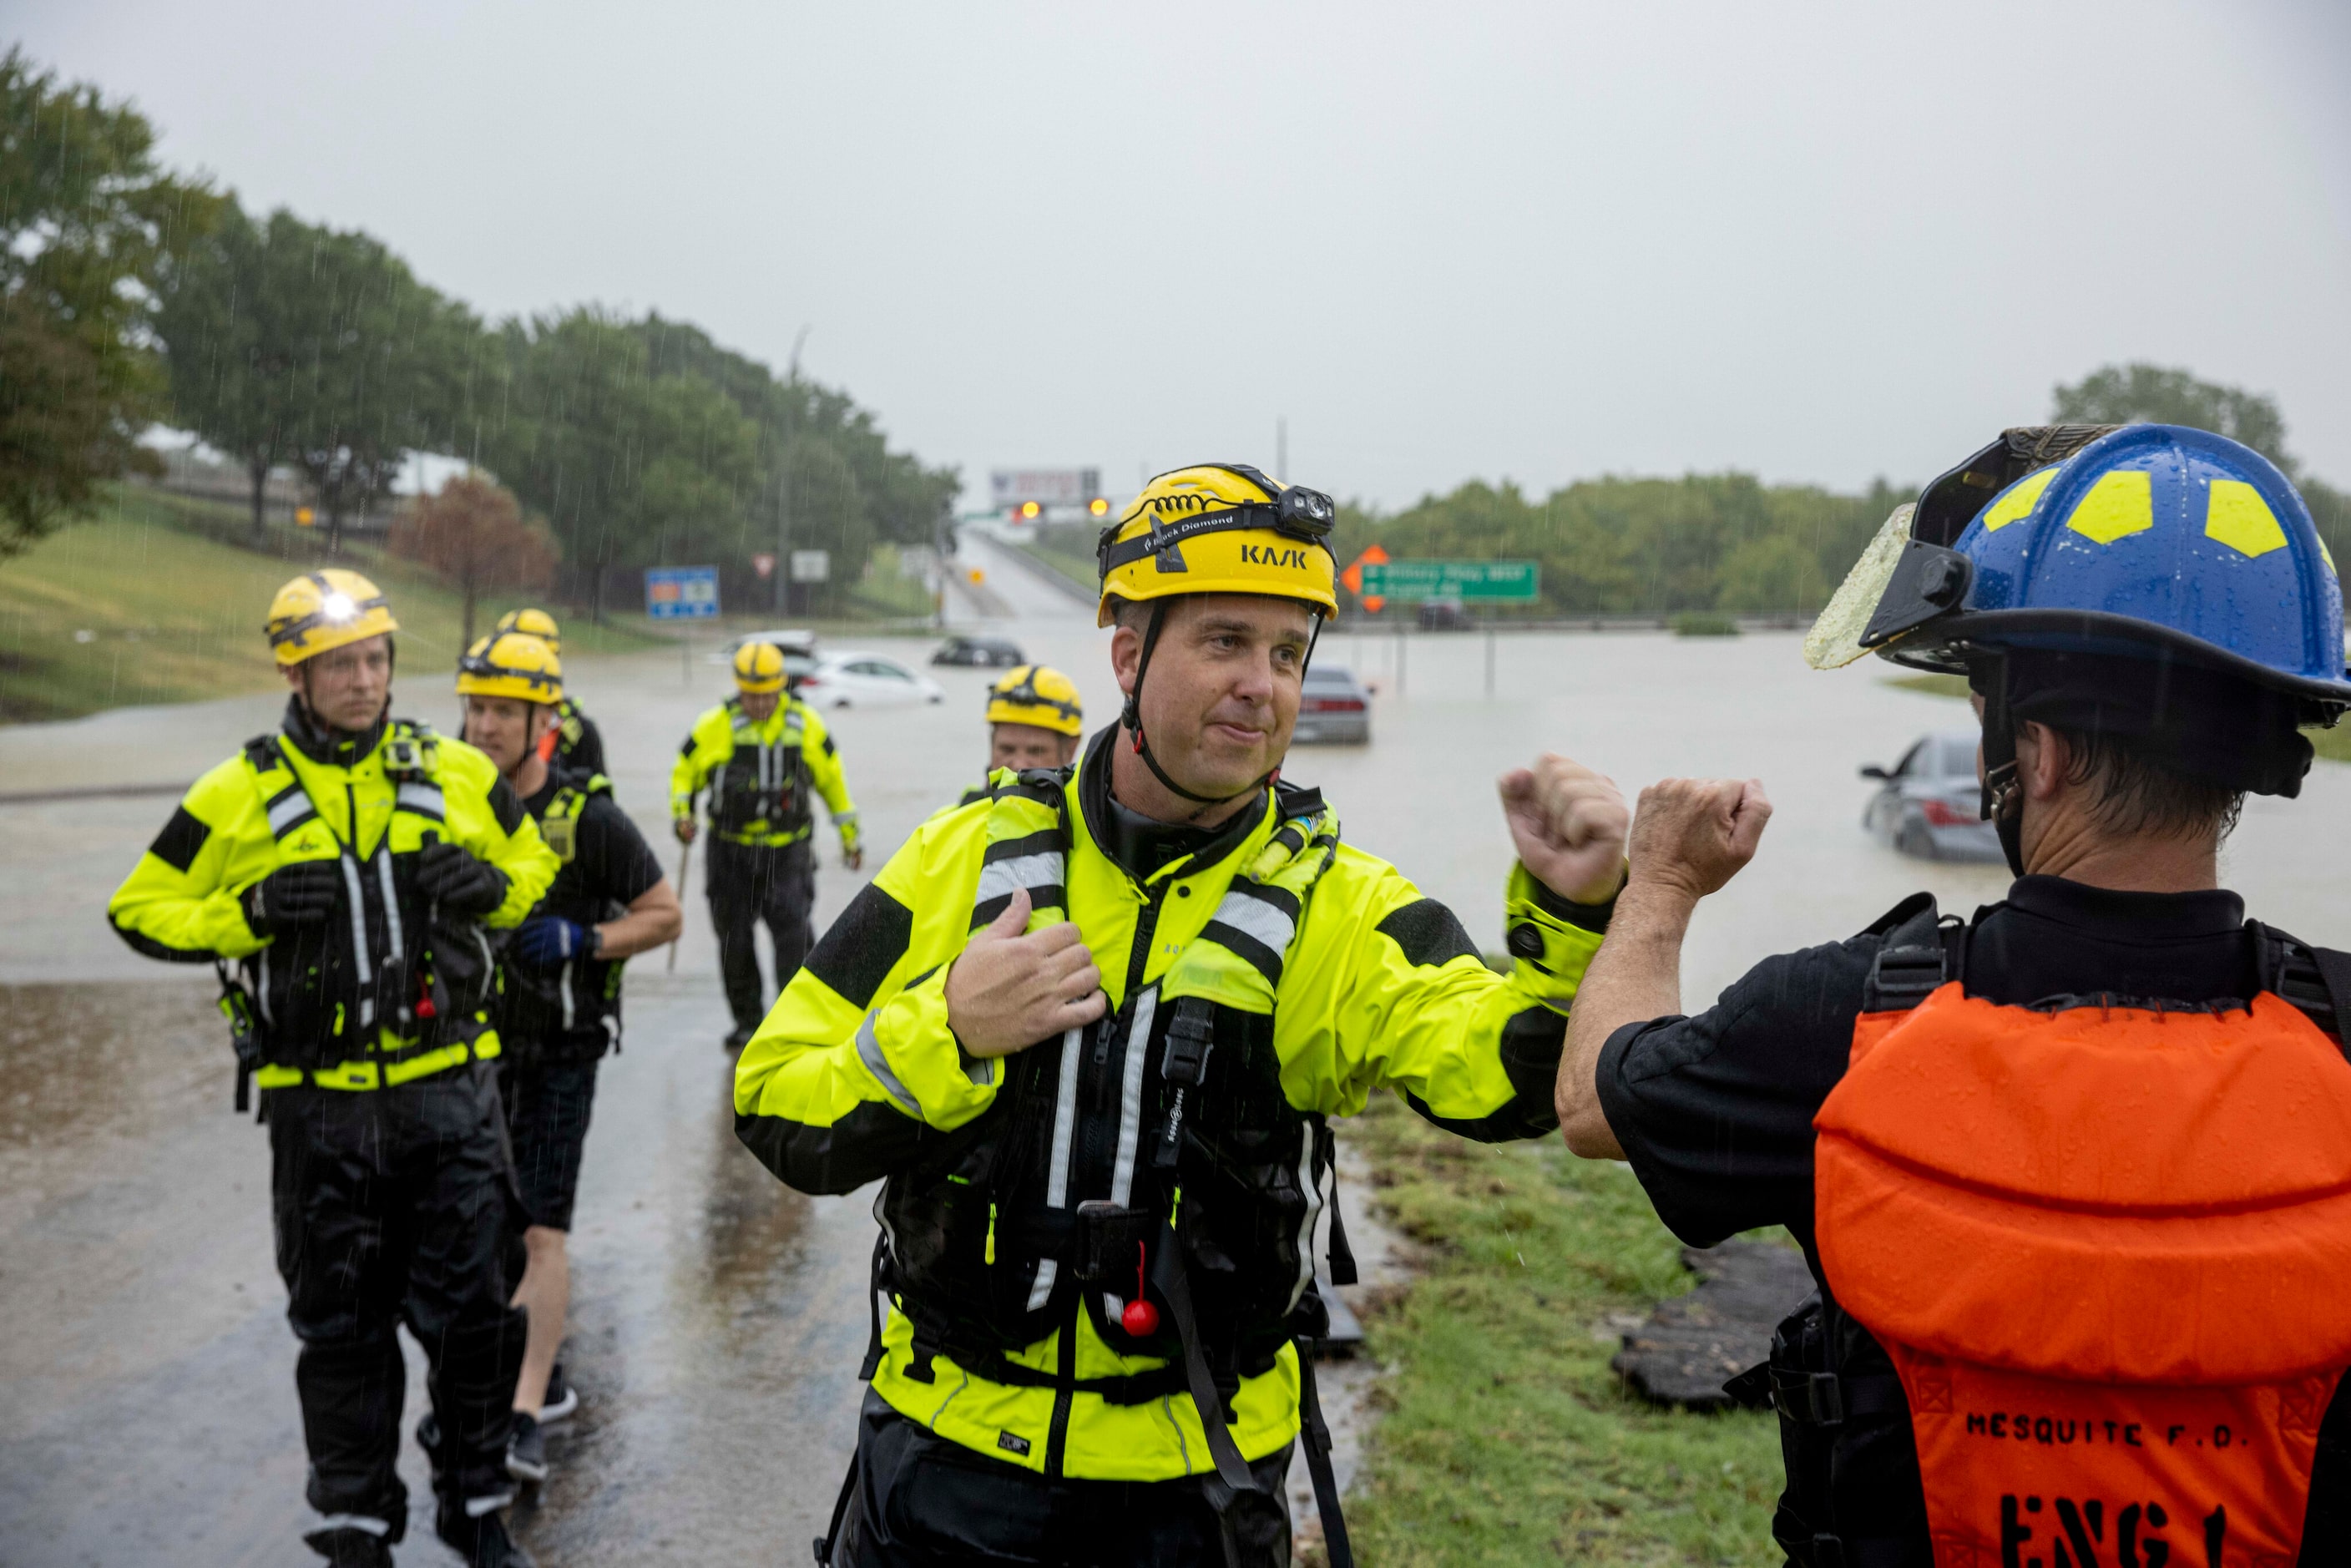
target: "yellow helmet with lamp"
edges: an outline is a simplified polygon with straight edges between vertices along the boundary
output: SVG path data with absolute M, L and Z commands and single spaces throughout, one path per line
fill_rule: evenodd
M 346 569 L 329 568 L 300 575 L 281 587 L 272 600 L 265 630 L 278 666 L 290 667 L 333 649 L 398 630 L 384 596 L 368 578 Z
M 507 612 L 498 619 L 494 629 L 497 632 L 518 632 L 538 638 L 559 657 L 561 648 L 561 640 L 559 624 L 549 612 L 535 607 L 526 607 Z
M 747 642 L 736 650 L 732 663 L 735 680 L 739 691 L 748 694 L 779 693 L 785 688 L 787 678 L 785 653 L 775 643 L 763 642 Z
M 1117 601 L 1147 602 L 1186 594 L 1245 593 L 1301 599 L 1325 617 L 1336 613 L 1336 563 L 1327 541 L 1336 515 L 1332 498 L 1322 492 L 1279 482 L 1246 464 L 1194 465 L 1163 474 L 1151 480 L 1098 539 L 1097 557 L 1101 580 L 1098 624 L 1107 626 L 1115 619 Z
M 1313 614 L 1315 638 L 1323 621 L 1336 612 L 1336 562 L 1328 542 L 1336 510 L 1328 494 L 1280 482 L 1245 464 L 1198 465 L 1162 474 L 1150 481 L 1097 540 L 1101 584 L 1097 625 L 1111 626 L 1123 605 L 1149 604 L 1152 611 L 1121 718 L 1135 752 L 1163 786 L 1184 799 L 1213 806 L 1263 787 L 1280 768 L 1246 789 L 1221 796 L 1201 795 L 1175 779 L 1155 758 L 1145 737 L 1141 707 L 1144 678 L 1164 626 L 1167 602 L 1184 595 L 1241 594 L 1292 599 L 1305 603 Z
M 1029 725 L 1073 737 L 1082 734 L 1082 708 L 1076 685 L 1064 674 L 1047 666 L 1023 664 L 1008 672 L 990 685 L 985 716 L 987 723 Z
M 455 688 L 459 695 L 509 698 L 533 704 L 553 705 L 563 695 L 561 664 L 556 650 L 539 636 L 506 630 L 477 640 L 460 661 Z

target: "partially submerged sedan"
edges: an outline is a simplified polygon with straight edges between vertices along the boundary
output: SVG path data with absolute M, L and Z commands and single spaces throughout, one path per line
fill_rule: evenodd
M 1351 671 L 1343 666 L 1310 665 L 1305 674 L 1301 700 L 1292 738 L 1296 744 L 1367 744 L 1370 740 L 1368 693 Z
M 1977 762 L 1979 731 L 1956 729 L 1919 737 L 1891 769 L 1873 764 L 1860 768 L 1861 776 L 1880 785 L 1865 809 L 1862 825 L 1900 852 L 1925 859 L 1999 861 L 2003 856 L 1992 824 L 1981 819 Z

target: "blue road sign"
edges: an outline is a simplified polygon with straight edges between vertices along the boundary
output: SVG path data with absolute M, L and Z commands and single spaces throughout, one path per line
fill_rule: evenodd
M 644 573 L 645 607 L 650 619 L 662 620 L 714 619 L 720 613 L 717 568 L 711 566 L 692 567 L 647 569 Z

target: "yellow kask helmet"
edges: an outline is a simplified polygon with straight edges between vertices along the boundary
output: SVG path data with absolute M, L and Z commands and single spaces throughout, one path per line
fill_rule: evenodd
M 990 686 L 985 716 L 987 722 L 1030 725 L 1072 737 L 1082 734 L 1082 708 L 1076 685 L 1063 673 L 1043 665 L 1020 665 L 1006 673 Z
M 559 653 L 539 636 L 514 631 L 500 631 L 475 642 L 459 664 L 455 689 L 459 695 L 509 698 L 535 704 L 554 704 L 562 697 L 562 674 Z
M 1252 593 L 1306 601 L 1323 617 L 1336 613 L 1335 559 L 1327 542 L 1336 511 L 1328 495 L 1301 486 L 1285 485 L 1246 465 L 1196 465 L 1153 478 L 1098 539 L 1097 556 L 1102 585 L 1097 624 L 1110 626 L 1119 600 L 1141 603 L 1186 594 Z
M 780 648 L 771 643 L 749 642 L 737 648 L 733 657 L 733 668 L 736 684 L 740 691 L 754 694 L 775 693 L 784 689 L 786 683 L 785 655 Z
M 332 649 L 398 630 L 384 596 L 369 579 L 346 569 L 329 568 L 299 575 L 279 589 L 271 602 L 265 631 L 279 667 L 292 666 Z
M 498 619 L 494 629 L 496 632 L 519 632 L 538 638 L 559 657 L 561 647 L 561 640 L 559 624 L 549 612 L 535 607 L 527 607 L 509 612 Z

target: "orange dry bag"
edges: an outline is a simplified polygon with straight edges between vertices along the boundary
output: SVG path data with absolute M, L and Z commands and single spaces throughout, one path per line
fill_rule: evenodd
M 1907 1011 L 1871 1012 L 1857 1019 L 1849 1071 L 1816 1115 L 1816 1238 L 1822 1270 L 1838 1303 L 1890 1354 L 1908 1403 L 1937 1568 L 2285 1568 L 2299 1552 L 2320 1424 L 2351 1355 L 2351 1065 L 2335 1041 L 2277 994 L 2224 1012 L 2094 1004 L 2042 1011 L 1970 998 L 1952 981 Z

